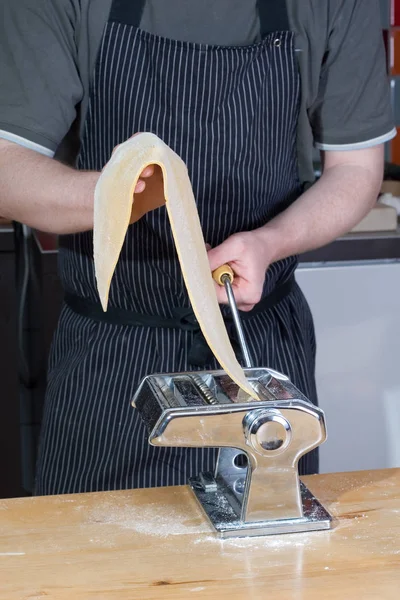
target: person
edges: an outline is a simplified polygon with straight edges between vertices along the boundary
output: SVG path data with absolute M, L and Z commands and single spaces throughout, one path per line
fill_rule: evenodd
M 92 253 L 93 204 L 96 181 L 116 146 L 138 132 L 153 132 L 178 153 L 187 164 L 209 253 L 210 270 L 228 262 L 235 272 L 235 292 L 254 365 L 283 371 L 312 402 L 316 403 L 314 329 L 309 307 L 294 278 L 299 253 L 325 245 L 354 227 L 375 203 L 382 182 L 384 143 L 395 136 L 377 0 L 258 0 L 205 0 L 201 3 L 178 0 L 3 0 L 0 30 L 1 65 L 0 108 L 0 215 L 59 236 L 59 272 L 66 296 L 49 359 L 48 384 L 40 444 L 35 494 L 50 494 L 183 484 L 189 476 L 214 468 L 217 450 L 149 447 L 143 423 L 130 403 L 141 379 L 149 373 L 218 368 L 214 359 L 199 349 L 197 332 L 174 320 L 176 311 L 191 312 L 164 207 L 150 212 L 129 227 L 110 293 L 110 304 L 117 317 L 100 316 Z M 144 171 L 133 194 L 145 203 L 149 192 L 163 193 L 158 170 L 151 166 Z M 300 463 L 301 474 L 318 472 L 318 454 L 312 451 Z M 312 143 L 322 153 L 323 175 L 314 183 Z M 215 290 L 229 327 L 227 299 L 223 288 Z M 157 327 L 160 316 L 172 326 Z

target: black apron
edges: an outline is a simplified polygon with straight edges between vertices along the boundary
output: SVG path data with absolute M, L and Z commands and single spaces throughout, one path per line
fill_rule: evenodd
M 300 80 L 293 33 L 289 31 L 285 2 L 260 0 L 262 42 L 247 47 L 219 47 L 167 39 L 139 30 L 143 2 L 114 0 L 95 68 L 78 165 L 80 169 L 102 170 L 115 146 L 141 130 L 155 133 L 187 163 L 206 243 L 216 246 L 235 232 L 259 228 L 295 200 L 301 192 L 297 169 L 296 136 L 300 97 Z M 195 334 L 188 328 L 117 324 L 98 321 L 64 303 L 49 362 L 48 383 L 37 472 L 36 494 L 51 494 L 183 484 L 200 470 L 213 470 L 217 453 L 216 449 L 155 448 L 148 445 L 146 431 L 131 402 L 140 380 L 149 373 L 194 370 L 200 366 L 188 361 Z M 110 291 L 110 309 L 171 319 L 177 310 L 191 309 L 176 254 L 165 207 L 150 213 L 129 228 Z M 312 317 L 304 297 L 296 284 L 274 307 L 259 311 L 243 323 L 254 364 L 282 371 L 315 404 L 317 400 L 314 378 L 315 344 Z M 92 232 L 62 237 L 59 255 L 60 275 L 66 294 L 92 306 L 99 303 L 94 274 Z M 293 257 L 271 265 L 265 277 L 264 298 L 291 281 L 298 261 Z M 314 451 L 301 460 L 301 474 L 318 471 L 318 453 Z M 213 357 L 200 368 L 219 368 Z

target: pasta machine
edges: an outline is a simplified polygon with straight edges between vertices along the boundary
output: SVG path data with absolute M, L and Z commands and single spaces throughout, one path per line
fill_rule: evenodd
M 190 447 L 219 447 L 219 454 L 215 472 L 203 472 L 190 479 L 188 483 L 219 537 L 256 536 L 330 529 L 334 519 L 299 479 L 298 464 L 300 457 L 323 443 L 327 437 L 323 410 L 314 406 L 284 375 L 267 368 L 245 368 L 246 377 L 255 390 L 259 399 L 255 400 L 239 388 L 224 371 L 209 371 L 147 376 L 140 384 L 133 401 L 149 432 L 149 443 L 155 446 Z

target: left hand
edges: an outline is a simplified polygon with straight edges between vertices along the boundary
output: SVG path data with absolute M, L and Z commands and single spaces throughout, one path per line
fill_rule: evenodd
M 235 275 L 233 289 L 238 308 L 242 311 L 249 311 L 260 301 L 264 284 L 266 271 L 270 264 L 270 260 L 264 232 L 260 229 L 234 234 L 221 244 L 207 251 L 211 269 L 213 271 L 227 262 L 231 267 Z M 225 287 L 215 284 L 218 302 L 222 304 L 228 304 Z

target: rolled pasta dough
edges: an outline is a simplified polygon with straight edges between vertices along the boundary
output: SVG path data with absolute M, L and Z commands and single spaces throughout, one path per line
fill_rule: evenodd
M 158 165 L 162 170 L 165 199 L 150 203 L 150 210 L 165 203 L 183 276 L 194 312 L 206 341 L 220 365 L 244 392 L 257 400 L 257 395 L 246 377 L 242 368 L 237 360 L 228 336 L 217 299 L 200 222 L 191 184 L 185 164 L 179 156 L 154 134 L 142 133 L 131 138 L 117 148 L 100 176 L 95 191 L 94 218 L 94 257 L 97 286 L 103 310 L 107 310 L 110 285 L 124 241 L 128 226 L 144 213 L 140 208 L 136 219 L 133 200 L 135 187 L 141 173 L 150 164 Z

